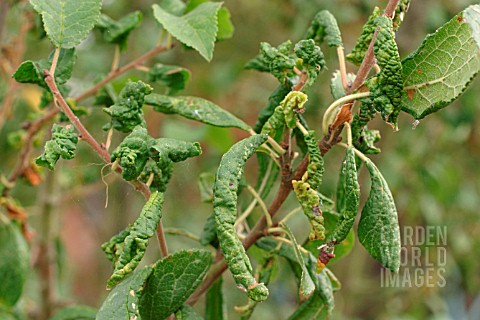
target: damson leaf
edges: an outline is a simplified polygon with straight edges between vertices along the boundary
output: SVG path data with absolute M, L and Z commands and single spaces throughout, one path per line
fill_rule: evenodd
M 395 11 L 394 18 L 393 16 L 393 21 L 394 31 L 397 31 L 403 21 L 405 13 L 408 11 L 410 4 L 411 0 L 400 0 Z
M 125 276 L 134 271 L 144 255 L 150 238 L 153 236 L 162 216 L 163 194 L 156 192 L 151 194 L 150 198 L 144 206 L 140 215 L 132 226 L 128 227 L 118 235 L 113 237 L 110 241 L 102 245 L 102 249 L 114 263 L 115 270 L 107 283 L 107 288 L 111 289 L 117 284 L 124 279 Z
M 325 229 L 323 225 L 324 221 L 324 218 L 320 209 L 320 199 L 317 192 L 312 188 L 311 188 L 310 184 L 302 179 L 303 180 L 292 180 L 292 185 L 296 196 L 298 201 L 301 205 L 304 212 L 307 217 L 308 218 L 312 228 L 310 232 L 309 239 L 312 240 L 316 239 L 321 240 L 325 239 Z
M 217 171 L 214 192 L 214 211 L 215 225 L 221 249 L 224 255 L 227 264 L 232 274 L 237 285 L 248 293 L 249 298 L 256 301 L 262 301 L 266 299 L 268 295 L 268 288 L 262 283 L 258 283 L 252 274 L 252 268 L 248 257 L 242 244 L 235 231 L 234 226 L 237 214 L 237 194 L 238 186 L 244 170 L 244 166 L 247 160 L 251 157 L 258 147 L 264 143 L 267 139 L 267 135 L 254 135 L 237 143 L 226 153 L 223 156 Z
M 210 172 L 204 172 L 199 175 L 198 181 L 198 186 L 199 188 L 201 201 L 204 202 L 208 203 L 213 201 L 213 188 L 215 181 L 215 174 Z
M 56 47 L 69 48 L 75 47 L 83 41 L 94 26 L 100 16 L 101 0 L 84 0 L 80 1 L 72 0 L 29 0 L 34 8 L 42 17 L 46 33 L 52 42 Z
M 184 305 L 175 313 L 176 320 L 200 320 L 204 319 L 194 310 L 194 308 L 188 305 Z
M 52 128 L 52 139 L 48 141 L 45 145 L 45 150 L 43 154 L 35 159 L 36 164 L 47 168 L 53 170 L 57 161 L 61 157 L 66 160 L 74 158 L 75 154 L 76 146 L 78 142 L 78 136 L 75 129 L 72 125 L 67 125 L 65 128 L 56 124 L 54 124 Z
M 362 62 L 368 49 L 370 43 L 373 38 L 373 35 L 376 29 L 377 25 L 374 20 L 379 17 L 380 17 L 381 13 L 379 8 L 375 6 L 373 13 L 369 17 L 366 23 L 363 27 L 362 32 L 350 54 L 347 54 L 345 57 L 346 59 L 354 64 L 359 66 Z
M 14 306 L 19 299 L 22 293 L 25 281 L 29 272 L 29 261 L 30 261 L 28 245 L 19 227 L 10 221 L 5 222 L 0 219 L 0 306 L 0 311 L 3 307 L 9 307 Z
M 118 44 L 122 50 L 126 48 L 127 39 L 131 31 L 138 27 L 142 21 L 142 15 L 140 11 L 136 11 L 130 13 L 119 20 L 115 21 L 106 15 L 102 14 L 97 24 L 97 28 L 101 31 L 103 37 L 106 42 L 111 43 Z
M 305 86 L 311 86 L 315 81 L 319 73 L 324 69 L 325 65 L 324 55 L 319 46 L 316 46 L 314 40 L 310 39 L 299 41 L 295 46 L 295 54 L 300 60 L 297 61 L 297 66 L 301 65 L 302 69 L 307 72 L 308 78 L 307 83 L 306 81 Z
M 218 280 L 216 280 L 206 293 L 205 314 L 205 320 L 221 320 L 226 319 L 226 306 L 222 290 L 222 286 L 223 280 L 221 276 Z
M 44 88 L 47 88 L 44 78 L 43 71 L 50 69 L 54 53 L 52 52 L 47 60 L 43 59 L 38 61 L 34 61 L 28 60 L 23 62 L 18 68 L 13 75 L 13 78 L 20 83 L 29 83 L 36 84 Z M 54 75 L 55 75 L 55 82 L 59 85 L 64 84 L 71 77 L 76 57 L 76 53 L 74 48 L 69 49 L 61 49 L 58 59 Z
M 342 42 L 341 33 L 338 27 L 337 22 L 335 18 L 328 10 L 323 10 L 318 12 L 312 21 L 310 26 L 305 35 L 304 39 L 313 39 L 317 43 L 327 42 L 328 46 L 332 47 L 336 47 L 343 46 Z
M 92 320 L 99 319 L 96 316 L 97 310 L 91 307 L 85 306 L 70 306 L 61 309 L 52 317 L 48 320 Z
M 300 306 L 288 319 L 291 320 L 321 320 L 328 319 L 329 315 L 328 310 L 324 301 L 322 297 L 318 294 L 314 293 L 311 297 Z
M 402 61 L 403 67 L 403 82 L 405 93 L 402 99 L 402 110 L 409 113 L 417 119 L 421 119 L 429 114 L 447 106 L 460 96 L 480 69 L 480 27 L 480 5 L 473 5 L 464 10 L 435 32 L 427 37 L 419 48 Z
M 297 119 L 297 113 L 302 113 L 304 110 L 304 105 L 308 100 L 308 96 L 302 92 L 298 91 L 292 91 L 281 101 L 280 105 L 285 118 L 285 124 L 290 128 L 295 128 Z
M 339 190 L 338 195 L 342 195 L 341 199 L 337 199 L 340 205 L 336 208 L 341 212 L 341 217 L 331 238 L 333 240 L 337 243 L 339 243 L 346 239 L 347 236 L 352 228 L 358 211 L 360 191 L 357 175 L 357 170 L 355 160 L 355 153 L 353 147 L 348 147 L 346 153 L 345 159 L 341 169 L 342 172 L 340 176 L 344 178 L 339 181 L 339 187 L 344 190 Z
M 138 311 L 139 302 L 146 281 L 152 272 L 152 267 L 146 267 L 129 275 L 118 285 L 111 291 L 96 314 L 96 320 L 109 320 L 113 319 L 120 320 L 129 320 L 139 318 L 139 309 Z
M 305 263 L 303 256 L 298 247 L 297 242 L 292 232 L 288 226 L 285 224 L 280 226 L 285 229 L 286 233 L 291 240 L 293 249 L 296 257 L 297 262 L 301 268 L 301 272 L 299 292 L 300 298 L 303 300 L 307 299 L 315 290 L 315 285 L 310 275 Z
M 267 120 L 271 117 L 275 109 L 290 91 L 292 86 L 290 82 L 287 84 L 281 84 L 273 91 L 268 100 L 268 104 L 261 110 L 257 118 L 257 121 L 252 129 L 256 132 L 259 133 Z
M 381 113 L 382 118 L 396 128 L 398 115 L 400 113 L 403 89 L 402 76 L 402 68 L 393 30 L 392 20 L 383 16 L 375 20 L 379 28 L 378 35 L 374 45 L 374 51 L 377 62 L 382 71 L 376 76 L 367 80 L 365 84 L 370 90 L 370 96 L 366 99 L 367 103 L 371 103 L 377 111 Z
M 111 116 L 111 125 L 113 128 L 122 132 L 130 132 L 138 125 L 146 126 L 142 109 L 146 95 L 150 94 L 154 90 L 148 85 L 141 81 L 136 82 L 128 82 L 121 91 L 117 100 L 116 103 L 108 108 L 103 109 L 104 112 Z M 108 125 L 106 129 L 109 129 Z
M 170 34 L 184 44 L 193 48 L 199 52 L 207 61 L 211 61 L 213 54 L 214 44 L 218 29 L 218 25 L 217 13 L 222 3 L 207 2 L 201 4 L 192 11 L 180 17 L 178 17 L 169 13 L 156 4 L 153 5 L 154 17 Z
M 154 139 L 148 135 L 147 129 L 140 126 L 138 126 L 133 129 L 132 133 L 125 138 L 116 149 L 112 152 L 111 157 L 112 162 L 118 161 L 122 168 L 122 177 L 128 181 L 135 179 L 141 174 L 147 162 L 149 155 L 149 151 L 154 142 Z
M 275 76 L 282 84 L 285 83 L 287 76 L 291 75 L 294 67 L 296 63 L 294 55 L 290 52 L 292 45 L 291 41 L 287 41 L 274 48 L 269 43 L 263 42 L 260 45 L 260 53 L 253 59 L 248 62 L 245 66 L 246 69 L 252 69 L 263 72 L 268 72 Z
M 216 36 L 216 40 L 224 40 L 233 37 L 234 27 L 231 21 L 231 16 L 229 11 L 226 7 L 222 7 L 217 11 L 218 27 L 218 31 Z M 184 12 L 185 14 L 193 10 L 201 4 L 209 1 L 207 0 L 189 0 L 186 5 Z
M 333 73 L 330 85 L 330 90 L 331 94 L 335 101 L 346 95 L 345 90 L 342 83 L 341 74 L 339 70 L 337 70 Z M 347 84 L 351 85 L 354 81 L 356 76 L 352 73 L 347 73 Z
M 397 272 L 400 264 L 400 234 L 397 213 L 393 197 L 384 178 L 376 166 L 370 161 L 366 161 L 365 164 L 369 171 L 371 178 L 371 188 L 370 193 L 362 211 L 360 221 L 358 227 L 358 239 L 371 255 L 385 267 L 389 269 L 393 272 Z
M 169 88 L 169 93 L 174 93 L 185 88 L 186 84 L 190 78 L 190 71 L 184 68 L 170 65 L 157 64 L 150 68 L 148 73 L 148 77 L 149 81 L 161 83 L 165 85 Z
M 152 94 L 146 97 L 145 102 L 146 104 L 154 106 L 154 110 L 160 112 L 167 114 L 177 114 L 189 119 L 195 120 L 207 124 L 219 127 L 235 127 L 247 131 L 251 127 L 230 113 L 226 111 L 217 105 L 205 99 L 194 97 L 173 97 L 156 94 Z
M 305 145 L 307 145 L 309 157 L 309 160 L 307 168 L 307 175 L 309 184 L 312 189 L 317 190 L 321 184 L 324 171 L 324 161 L 319 148 L 317 139 L 315 137 L 315 131 L 311 130 L 304 136 Z
M 159 4 L 160 7 L 171 14 L 178 16 L 182 15 L 185 12 L 186 8 L 186 4 L 181 0 L 162 0 Z
M 174 253 L 156 263 L 153 271 L 144 288 L 139 307 L 141 320 L 152 320 L 163 319 L 179 309 L 199 285 L 210 266 L 212 261 L 212 256 L 210 251 L 198 249 L 191 249 L 189 250 L 182 250 Z
M 202 245 L 206 245 L 210 244 L 217 238 L 217 234 L 215 226 L 215 221 L 214 214 L 210 214 L 203 228 L 202 232 L 200 236 L 200 242 Z M 215 245 L 216 248 L 219 245 Z

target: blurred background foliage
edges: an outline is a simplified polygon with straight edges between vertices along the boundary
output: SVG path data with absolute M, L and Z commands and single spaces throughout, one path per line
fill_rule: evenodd
M 403 113 L 399 119 L 400 132 L 394 132 L 381 121 L 372 123 L 382 134 L 382 153 L 373 157 L 389 183 L 397 205 L 402 231 L 404 226 L 447 226 L 447 246 L 446 286 L 382 288 L 380 282 L 380 267 L 357 242 L 351 254 L 331 267 L 342 283 L 342 289 L 336 293 L 335 319 L 466 319 L 468 312 L 479 319 L 480 309 L 480 135 L 479 80 L 476 80 L 465 94 L 451 106 L 424 119 L 414 129 L 413 118 Z M 51 246 L 55 263 L 54 296 L 62 304 L 74 302 L 98 307 L 106 296 L 105 283 L 111 272 L 111 265 L 100 250 L 100 245 L 136 218 L 144 201 L 130 186 L 114 175 L 101 176 L 103 163 L 83 144 L 79 144 L 76 158 L 71 161 L 61 161 L 53 175 L 42 169 L 41 176 L 54 182 L 33 187 L 24 181 L 19 181 L 12 194 L 24 206 L 35 234 L 32 243 L 32 264 L 38 263 L 39 244 L 45 239 Z M 265 105 L 269 95 L 276 86 L 276 80 L 269 75 L 244 70 L 243 65 L 257 54 L 261 40 L 276 45 L 289 39 L 295 43 L 303 34 L 311 19 L 319 10 L 328 9 L 336 16 L 343 36 L 346 52 L 350 51 L 374 5 L 384 7 L 387 1 L 351 0 L 273 0 L 251 1 L 227 0 L 223 3 L 230 10 L 236 31 L 232 39 L 217 43 L 212 62 L 208 63 L 195 52 L 181 46 L 150 61 L 179 65 L 192 71 L 191 81 L 181 94 L 198 96 L 211 100 L 253 125 L 259 110 Z M 172 137 L 201 142 L 204 155 L 176 165 L 166 196 L 163 222 L 166 227 L 182 228 L 198 235 L 212 209 L 210 204 L 201 203 L 196 178 L 200 172 L 215 171 L 221 156 L 232 144 L 246 135 L 239 130 L 207 127 L 175 116 L 166 116 L 147 110 L 148 127 L 153 137 Z M 405 57 L 419 46 L 426 34 L 433 31 L 475 0 L 414 0 L 397 36 L 401 56 Z M 0 172 L 7 176 L 13 170 L 21 144 L 21 123 L 35 116 L 41 92 L 35 86 L 14 86 L 13 115 L 0 130 Z M 27 4 L 2 0 L 0 37 L 2 48 L 0 83 L 0 101 L 3 105 L 11 87 L 9 78 L 17 66 L 10 64 L 16 54 L 9 46 L 17 37 L 23 23 L 39 23 Z M 78 57 L 71 84 L 73 97 L 90 87 L 93 81 L 109 71 L 114 50 L 113 46 L 103 43 L 96 30 L 77 50 Z M 120 56 L 122 65 L 153 47 L 159 36 L 150 8 L 154 1 L 104 0 L 103 11 L 115 19 L 135 10 L 141 10 L 144 15 L 143 25 L 130 36 L 127 50 Z M 279 264 L 268 300 L 256 309 L 254 319 L 283 319 L 295 309 L 295 280 L 285 264 Z M 328 69 L 310 90 L 306 116 L 312 128 L 318 129 L 324 109 L 331 102 L 329 79 L 337 64 L 335 52 L 324 47 Z M 47 39 L 40 39 L 38 25 L 26 34 L 24 60 L 46 58 L 52 49 Z M 344 150 L 335 147 L 326 157 L 327 167 L 322 192 L 333 197 Z M 108 118 L 99 108 L 91 107 L 92 99 L 81 104 L 90 108 L 90 115 L 83 120 L 98 139 L 104 142 L 106 134 L 101 128 Z M 20 307 L 33 310 L 41 298 L 42 275 L 33 272 Z M 236 288 L 228 271 L 224 276 L 224 290 L 227 294 L 227 305 L 231 318 L 237 318 L 232 306 L 246 304 L 245 296 Z M 170 251 L 200 245 L 189 239 L 167 234 Z M 308 223 L 301 214 L 290 222 L 299 240 L 307 237 Z M 141 71 L 133 71 L 111 83 L 118 92 L 126 81 L 145 78 Z M 153 242 L 144 263 L 159 259 L 157 246 Z M 249 161 L 247 169 L 247 180 L 253 183 L 255 178 L 255 161 Z M 41 154 L 45 135 L 38 135 L 34 156 Z M 280 211 L 284 213 L 296 205 L 291 195 Z M 245 207 L 251 199 L 243 194 L 239 202 Z M 423 256 L 436 255 L 422 246 Z M 361 180 L 366 191 L 365 174 L 362 169 Z M 156 92 L 164 92 L 165 88 L 156 85 Z M 254 256 L 258 253 L 254 247 L 249 253 Z M 349 71 L 355 72 L 354 66 L 347 65 Z M 113 146 L 122 138 L 115 137 Z M 108 208 L 104 208 L 108 192 Z

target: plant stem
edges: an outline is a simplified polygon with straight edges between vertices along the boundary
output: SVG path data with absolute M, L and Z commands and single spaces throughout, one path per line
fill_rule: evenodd
M 55 50 L 54 55 L 53 57 L 51 66 L 49 72 L 52 76 L 53 77 L 54 77 L 55 71 L 57 66 L 58 60 L 60 54 L 61 48 L 59 47 L 58 46 Z
M 266 206 L 263 200 L 260 196 L 255 190 L 254 188 L 249 185 L 248 184 L 247 189 L 257 201 L 259 204 L 261 208 L 267 223 L 267 226 L 271 227 L 273 223 L 272 222 L 270 215 Z
M 338 107 L 343 105 L 349 102 L 362 98 L 368 97 L 371 93 L 367 91 L 368 92 L 360 92 L 342 97 L 342 98 L 338 99 L 331 104 L 326 110 L 323 117 L 322 125 L 322 129 L 324 134 L 328 134 L 328 128 L 329 124 L 333 121 L 334 115 L 332 115 L 333 113 Z
M 77 116 L 75 116 L 58 89 L 51 74 L 46 70 L 44 70 L 45 80 L 52 93 L 55 98 L 55 102 L 58 106 L 65 114 L 80 133 L 82 140 L 86 141 L 97 154 L 97 155 L 101 157 L 106 164 L 111 164 L 111 157 L 108 151 L 98 143 L 83 125 Z M 165 239 L 162 222 L 160 221 L 156 231 L 157 239 L 159 242 L 161 252 L 163 256 L 168 256 L 168 250 Z M 128 182 L 144 195 L 145 199 L 149 199 L 151 193 L 147 185 L 137 180 Z M 122 169 L 118 164 L 115 169 L 115 172 L 122 173 Z
M 199 242 L 200 240 L 200 238 L 196 235 L 192 233 L 182 229 L 172 228 L 165 228 L 164 231 L 165 234 L 178 235 L 183 236 L 192 240 Z
M 338 48 L 337 46 L 337 54 L 339 62 L 340 73 L 342 82 L 342 85 L 345 90 L 348 88 L 347 77 L 346 67 L 345 63 L 344 50 L 343 46 L 339 46 Z

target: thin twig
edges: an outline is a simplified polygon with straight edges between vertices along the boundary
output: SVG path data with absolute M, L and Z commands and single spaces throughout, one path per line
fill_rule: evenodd
M 126 72 L 140 65 L 147 60 L 162 52 L 166 51 L 172 48 L 174 44 L 168 45 L 161 45 L 156 47 L 122 67 L 114 70 L 109 73 L 105 78 L 83 93 L 78 96 L 74 98 L 75 102 L 78 102 L 94 94 L 101 88 L 106 84 Z
M 342 82 L 342 85 L 345 90 L 348 88 L 347 76 L 346 67 L 345 63 L 344 50 L 343 46 L 339 46 L 338 48 L 337 46 L 337 54 L 339 62 L 340 73 Z
M 247 189 L 257 201 L 261 208 L 265 218 L 267 222 L 267 226 L 271 227 L 273 223 L 272 222 L 268 209 L 263 200 L 260 196 L 255 190 L 254 188 L 249 185 L 248 184 Z

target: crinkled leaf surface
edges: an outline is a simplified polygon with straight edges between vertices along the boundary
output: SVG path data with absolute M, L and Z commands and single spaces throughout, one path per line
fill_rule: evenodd
M 80 1 L 74 0 L 30 0 L 30 2 L 38 13 L 42 16 L 45 30 L 49 38 L 56 47 L 69 48 L 75 47 L 83 41 L 94 26 L 100 16 L 101 0 L 84 0 Z
M 358 211 L 360 192 L 360 188 L 358 183 L 357 170 L 355 160 L 355 153 L 353 147 L 347 147 L 346 156 L 341 169 L 342 171 L 340 178 L 344 178 L 339 181 L 339 188 L 344 188 L 336 194 L 342 198 L 336 200 L 340 203 L 338 208 L 341 212 L 341 216 L 332 237 L 335 242 L 339 243 L 346 239 L 353 226 Z
M 227 264 L 232 274 L 237 285 L 241 287 L 247 291 L 249 298 L 256 301 L 262 301 L 266 299 L 268 295 L 268 290 L 264 284 L 258 283 L 252 274 L 252 266 L 243 246 L 235 230 L 234 225 L 237 215 L 237 192 L 240 180 L 243 174 L 245 163 L 254 153 L 258 147 L 264 143 L 268 138 L 265 134 L 251 136 L 242 140 L 233 145 L 228 152 L 223 155 L 217 171 L 214 190 L 214 210 L 215 226 L 220 245 Z
M 221 3 L 206 2 L 200 5 L 190 12 L 184 15 L 179 17 L 171 14 L 155 4 L 153 5 L 154 17 L 170 34 L 184 44 L 193 48 L 199 52 L 207 61 L 211 61 L 213 56 L 214 44 L 218 30 L 217 19 L 217 13 L 221 6 Z
M 263 72 L 269 72 L 273 75 L 283 84 L 287 76 L 292 74 L 293 68 L 295 65 L 295 56 L 291 52 L 292 42 L 289 40 L 276 47 L 274 47 L 268 43 L 264 42 L 260 43 L 260 53 L 253 59 L 247 62 L 245 66 L 246 69 L 252 69 Z
M 435 32 L 427 37 L 417 51 L 413 53 L 403 60 L 403 77 L 405 94 L 402 99 L 402 109 L 418 119 L 423 118 L 427 115 L 447 106 L 457 98 L 467 87 L 480 68 L 480 5 L 474 5 L 467 8 Z
M 360 221 L 358 227 L 358 238 L 360 242 L 370 254 L 374 258 L 387 268 L 394 272 L 398 271 L 400 264 L 400 250 L 401 248 L 399 227 L 397 213 L 393 197 L 384 178 L 376 166 L 370 161 L 366 161 L 365 164 L 369 171 L 371 179 L 371 188 L 370 193 L 362 211 Z
M 67 125 L 65 128 L 56 124 L 54 124 L 52 128 L 52 139 L 48 141 L 45 145 L 45 150 L 43 154 L 35 159 L 36 164 L 47 168 L 53 170 L 57 161 L 61 157 L 64 159 L 73 159 L 75 155 L 76 146 L 78 142 L 78 136 L 75 129 L 72 125 Z
M 44 78 L 43 71 L 50 68 L 53 57 L 53 51 L 47 60 L 43 59 L 38 61 L 27 60 L 21 64 L 13 75 L 16 81 L 20 83 L 29 83 L 36 84 L 45 88 L 47 87 Z M 59 55 L 55 72 L 55 82 L 59 85 L 64 84 L 71 77 L 76 57 L 76 52 L 74 48 L 69 49 L 61 49 Z
M 375 19 L 381 15 L 380 9 L 377 7 L 375 7 L 372 13 L 369 17 L 366 23 L 363 27 L 362 32 L 350 54 L 347 54 L 345 57 L 346 59 L 356 65 L 360 65 L 362 62 L 368 49 L 370 43 L 373 37 L 376 27 Z
M 108 108 L 103 109 L 104 112 L 111 116 L 111 125 L 113 128 L 122 132 L 131 132 L 137 125 L 145 126 L 145 121 L 142 109 L 144 102 L 145 96 L 149 94 L 153 91 L 152 87 L 141 81 L 136 82 L 128 82 L 121 91 L 117 100 L 116 103 Z
M 210 251 L 198 249 L 191 249 L 176 252 L 157 262 L 151 275 L 146 283 L 139 307 L 142 320 L 152 320 L 163 319 L 179 309 L 187 299 L 200 284 L 212 261 L 212 256 Z
M 98 311 L 96 316 L 96 320 L 110 320 L 114 319 L 119 320 L 130 320 L 139 316 L 139 312 L 138 308 L 139 304 L 139 300 L 143 291 L 144 286 L 147 279 L 150 275 L 153 269 L 150 267 L 145 267 L 145 268 L 135 272 L 127 277 L 109 293 L 109 294 Z
M 102 245 L 102 249 L 106 253 L 110 260 L 113 260 L 115 268 L 114 272 L 107 283 L 107 288 L 112 288 L 121 281 L 125 276 L 134 271 L 143 257 L 147 248 L 149 240 L 155 233 L 162 216 L 163 194 L 158 192 L 151 194 L 150 198 L 144 206 L 140 215 L 134 223 L 118 235 L 113 237 L 110 241 Z
M 87 306 L 83 306 L 79 305 L 80 306 L 71 306 L 60 309 L 54 316 L 49 319 L 52 320 L 93 320 L 97 319 L 96 314 L 97 310 L 91 307 Z
M 328 45 L 332 47 L 336 47 L 343 46 L 342 42 L 341 33 L 338 27 L 337 22 L 335 18 L 328 10 L 323 10 L 318 12 L 312 21 L 310 26 L 305 36 L 305 39 L 312 39 L 319 43 L 326 41 Z
M 3 220 L 0 220 L 0 302 L 0 306 L 10 307 L 15 305 L 21 295 L 23 290 L 23 286 L 29 272 L 29 265 L 30 259 L 28 246 L 26 241 L 21 232 L 20 228 L 15 224 L 11 222 L 4 223 Z
M 189 119 L 195 120 L 210 125 L 220 127 L 235 127 L 245 130 L 249 130 L 251 127 L 244 122 L 215 104 L 207 100 L 196 97 L 173 97 L 156 94 L 151 94 L 145 98 L 145 103 L 154 106 L 155 111 L 161 112 L 167 114 L 177 114 Z

